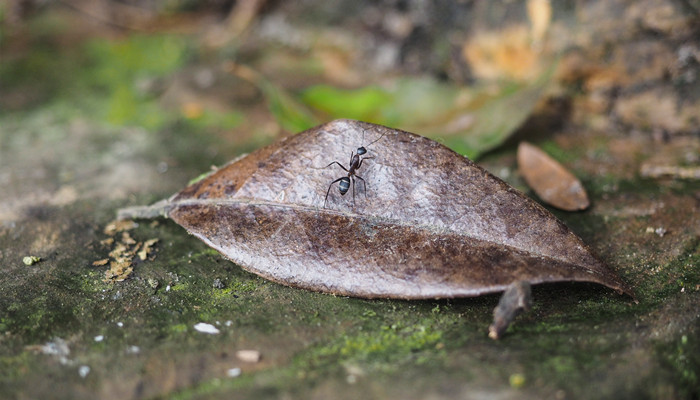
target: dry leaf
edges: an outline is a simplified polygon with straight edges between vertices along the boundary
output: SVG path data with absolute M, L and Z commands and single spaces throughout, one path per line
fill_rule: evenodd
M 551 23 L 552 12 L 552 8 L 550 0 L 527 0 L 527 11 L 531 27 L 531 36 L 534 43 L 541 43 Z
M 128 232 L 123 232 L 122 235 L 121 242 L 126 245 L 132 245 L 136 244 L 136 241 L 132 238 Z
M 512 79 L 518 81 L 531 81 L 543 71 L 543 58 L 538 49 L 534 47 L 530 39 L 529 30 L 525 25 L 515 25 L 504 28 L 500 31 L 480 31 L 471 36 L 462 49 L 462 56 L 469 65 L 475 76 L 479 79 L 493 80 L 498 79 Z
M 117 259 L 122 257 L 127 250 L 127 246 L 123 243 L 117 243 L 117 244 L 113 250 L 109 253 L 109 256 L 114 259 Z
M 512 282 L 525 281 L 533 284 L 560 281 L 582 281 L 595 282 L 632 295 L 631 289 L 612 271 L 594 256 L 580 238 L 541 206 L 469 160 L 434 141 L 410 133 L 352 120 L 337 120 L 279 141 L 232 162 L 156 206 L 122 210 L 120 217 L 148 217 L 163 212 L 190 232 L 247 270 L 282 284 L 318 291 L 369 298 L 385 297 L 410 299 L 472 296 L 505 290 Z M 337 183 L 329 187 L 332 182 L 348 174 L 337 165 L 325 166 L 336 160 L 347 169 L 349 156 L 366 145 L 363 164 L 355 172 L 364 179 L 349 187 L 346 196 L 340 196 Z
M 113 281 L 120 282 L 125 280 L 133 271 L 133 267 L 131 267 L 131 259 L 121 259 L 116 261 L 112 261 L 110 264 L 110 270 L 105 272 L 105 281 Z
M 138 252 L 138 256 L 142 261 L 147 259 L 149 254 L 151 253 L 152 247 L 153 245 L 159 241 L 159 239 L 155 238 L 157 239 L 151 239 L 144 242 L 142 250 Z
M 528 184 L 543 201 L 555 207 L 568 211 L 577 211 L 587 209 L 590 204 L 587 194 L 580 181 L 570 172 L 560 164 L 534 145 L 522 141 L 518 147 L 517 158 L 519 170 Z
M 116 243 L 113 237 L 100 242 L 105 245 L 114 245 L 108 256 L 113 260 L 104 259 L 93 262 L 92 266 L 101 266 L 105 265 L 109 262 L 110 266 L 109 270 L 105 271 L 105 282 L 120 282 L 125 280 L 130 276 L 133 271 L 132 261 L 136 255 L 142 260 L 146 260 L 152 252 L 153 246 L 160 239 L 151 239 L 144 242 L 136 242 L 126 230 L 132 229 L 139 225 L 130 220 L 122 220 L 109 223 L 105 229 L 106 234 L 114 235 L 118 232 L 122 231 L 121 239 Z
M 131 220 L 115 220 L 108 224 L 104 229 L 104 233 L 111 236 L 118 232 L 129 230 L 136 228 L 138 224 Z

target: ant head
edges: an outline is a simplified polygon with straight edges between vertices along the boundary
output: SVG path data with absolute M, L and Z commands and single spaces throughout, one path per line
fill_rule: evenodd
M 367 151 L 366 147 L 362 146 L 357 149 L 357 154 L 359 155 L 363 155 L 368 152 Z M 367 147 L 368 147 L 373 144 L 380 140 L 386 133 L 385 131 L 381 136 L 367 145 Z M 363 132 L 362 137 L 362 142 L 364 142 L 365 133 L 365 129 L 362 129 Z

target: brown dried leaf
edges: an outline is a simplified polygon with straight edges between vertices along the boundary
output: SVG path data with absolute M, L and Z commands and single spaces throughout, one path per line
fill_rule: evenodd
M 127 251 L 127 247 L 125 244 L 121 243 L 117 243 L 117 244 L 113 250 L 109 253 L 109 256 L 114 259 L 122 258 Z
M 112 237 L 100 242 L 104 245 L 115 245 L 109 253 L 111 259 L 104 259 L 93 262 L 92 266 L 101 266 L 105 265 L 109 262 L 110 266 L 109 270 L 105 271 L 105 282 L 120 282 L 126 280 L 133 271 L 132 261 L 136 255 L 142 260 L 146 260 L 151 253 L 154 244 L 158 242 L 158 239 L 151 239 L 144 242 L 138 242 L 126 231 L 139 226 L 131 220 L 121 220 L 110 223 L 105 229 L 105 233 L 113 236 L 118 232 L 123 232 L 120 239 L 117 243 Z
M 99 260 L 93 262 L 92 265 L 95 266 L 102 266 L 106 265 L 109 261 L 109 259 L 107 258 Z
M 150 239 L 143 243 L 143 248 L 138 253 L 139 258 L 143 261 L 147 259 L 149 254 L 152 252 L 152 248 L 154 244 L 155 244 L 160 240 L 156 238 L 154 239 Z
M 105 281 L 110 282 L 114 281 L 119 282 L 123 281 L 133 272 L 133 268 L 131 265 L 131 259 L 122 259 L 120 260 L 112 261 L 110 264 L 110 269 L 107 271 L 105 271 Z
M 122 235 L 121 242 L 126 245 L 133 245 L 137 243 L 130 235 L 128 232 L 123 232 Z
M 120 212 L 121 217 L 152 216 L 164 211 L 176 222 L 245 269 L 282 284 L 318 291 L 369 298 L 385 297 L 410 299 L 471 296 L 501 291 L 514 282 L 590 281 L 631 294 L 630 290 L 618 276 L 592 255 L 587 246 L 562 223 L 538 204 L 462 156 L 431 140 L 409 133 L 376 125 L 349 120 L 337 120 L 271 144 L 231 163 L 183 190 L 155 208 L 129 209 Z M 354 207 L 351 189 L 345 197 L 339 195 L 337 183 L 331 189 L 326 209 L 323 202 L 330 182 L 347 174 L 336 165 L 323 167 L 336 160 L 347 167 L 348 155 L 361 146 L 367 146 L 367 158 L 357 172 L 366 182 L 367 190 L 357 181 Z
M 118 232 L 129 230 L 136 228 L 138 224 L 131 220 L 115 220 L 108 224 L 104 229 L 104 233 L 111 236 Z
M 560 164 L 534 145 L 522 141 L 518 147 L 517 158 L 519 169 L 528 184 L 543 201 L 555 207 L 568 211 L 576 211 L 583 210 L 589 207 L 590 203 L 585 190 L 579 180 L 570 172 Z

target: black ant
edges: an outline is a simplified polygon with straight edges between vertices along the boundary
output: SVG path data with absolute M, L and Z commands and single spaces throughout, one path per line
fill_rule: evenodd
M 355 178 L 360 179 L 363 183 L 365 195 L 366 197 L 366 183 L 363 178 L 356 174 L 356 171 L 361 167 L 363 160 L 372 159 L 375 157 L 368 157 L 360 158 L 360 156 L 366 154 L 368 150 L 363 146 L 357 147 L 357 153 L 353 152 L 351 154 L 351 158 L 347 169 L 337 161 L 333 161 L 324 168 L 328 168 L 335 163 L 347 172 L 347 176 L 344 176 L 335 180 L 329 185 L 326 196 L 324 200 L 324 208 L 326 208 L 327 199 L 333 184 L 339 181 L 339 186 L 338 186 L 340 194 L 344 196 L 350 188 L 352 181 L 353 207 L 355 204 Z M 385 134 L 384 132 L 379 138 L 367 145 L 367 147 L 375 143 L 383 137 Z M 364 140 L 364 131 L 363 129 L 363 142 Z

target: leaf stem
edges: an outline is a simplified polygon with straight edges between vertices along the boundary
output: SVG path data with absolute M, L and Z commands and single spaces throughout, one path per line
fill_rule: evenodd
M 144 219 L 167 218 L 169 212 L 173 207 L 168 198 L 147 206 L 138 206 L 122 208 L 117 211 L 117 220 L 130 219 Z

